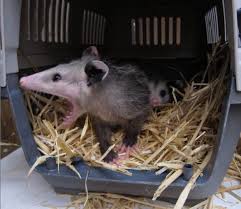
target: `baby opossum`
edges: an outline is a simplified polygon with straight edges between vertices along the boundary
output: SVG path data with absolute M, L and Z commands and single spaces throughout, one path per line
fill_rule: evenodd
M 172 88 L 172 87 L 176 88 L 181 91 L 183 90 L 184 86 L 184 82 L 180 80 L 165 80 L 161 78 L 157 80 L 149 79 L 149 80 L 148 84 L 150 92 L 150 103 L 153 108 L 155 107 L 159 107 L 161 104 L 165 104 L 173 101 Z M 182 98 L 178 95 L 176 95 L 178 101 L 179 100 Z
M 69 103 L 70 107 L 62 125 L 66 127 L 76 121 L 82 114 L 87 113 L 91 116 L 92 123 L 97 139 L 99 140 L 101 153 L 105 153 L 109 146 L 112 132 L 111 130 L 112 126 L 121 126 L 125 134 L 123 141 L 123 145 L 122 149 L 132 147 L 137 141 L 137 137 L 144 123 L 150 112 L 151 108 L 149 102 L 149 92 L 147 79 L 143 72 L 136 67 L 132 65 L 117 66 L 101 61 L 99 54 L 95 46 L 91 46 L 84 51 L 80 60 L 76 60 L 66 64 L 62 64 L 45 71 L 21 78 L 20 85 L 24 88 L 51 94 L 65 98 Z M 105 161 L 110 162 L 118 156 L 113 150 L 105 157 Z

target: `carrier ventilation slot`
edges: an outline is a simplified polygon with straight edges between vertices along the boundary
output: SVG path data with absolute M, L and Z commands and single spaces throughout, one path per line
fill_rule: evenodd
M 27 27 L 26 36 L 27 40 L 32 40 L 36 42 L 41 41 L 41 42 L 58 43 L 69 43 L 69 23 L 70 7 L 70 3 L 66 0 L 34 0 L 36 1 L 27 0 Z
M 215 6 L 212 8 L 206 13 L 205 18 L 206 29 L 207 39 L 207 43 L 210 44 L 217 43 L 219 40 L 219 31 L 218 22 L 217 7 Z
M 38 31 L 39 27 L 39 0 L 35 0 L 34 3 L 34 11 L 33 9 L 34 13 L 34 16 L 33 21 L 34 19 L 33 30 L 33 39 L 34 41 L 38 41 L 39 35 L 39 29 Z
M 106 18 L 103 16 L 92 11 L 88 10 L 84 10 L 83 14 L 82 23 L 82 37 L 81 44 L 89 45 L 90 44 L 99 45 L 103 45 L 104 44 L 104 40 L 106 24 Z
M 147 46 L 168 46 L 175 45 L 179 46 L 181 43 L 181 17 L 140 17 L 136 19 L 131 19 L 131 41 L 132 45 Z
M 241 48 L 241 7 L 239 10 L 238 8 L 237 15 L 238 29 L 238 47 Z

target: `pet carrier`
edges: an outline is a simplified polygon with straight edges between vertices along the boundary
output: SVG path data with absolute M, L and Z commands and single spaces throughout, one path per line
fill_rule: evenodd
M 237 30 L 241 23 L 240 14 L 241 1 L 237 0 L 205 0 L 201 1 L 189 0 L 184 1 L 176 0 L 103 1 L 45 0 L 1 0 L 1 50 L 0 58 L 1 74 L 0 78 L 2 90 L 9 99 L 17 130 L 27 162 L 31 166 L 40 155 L 33 137 L 22 93 L 19 87 L 19 73 L 25 73 L 32 67 L 44 68 L 80 56 L 83 49 L 90 45 L 96 45 L 104 55 L 123 60 L 135 60 L 155 67 L 162 63 L 174 63 L 181 66 L 183 73 L 187 76 L 198 72 L 202 66 L 206 66 L 206 53 L 209 48 L 220 40 L 224 42 L 228 40 L 231 52 L 230 77 L 231 81 L 223 105 L 221 118 L 218 130 L 218 136 L 212 158 L 202 177 L 197 180 L 196 185 L 189 195 L 189 200 L 201 200 L 214 193 L 218 188 L 226 172 L 233 155 L 241 129 L 240 117 L 241 113 L 241 62 L 240 35 Z M 82 176 L 82 180 L 78 178 L 75 173 L 65 166 L 61 164 L 59 173 L 55 164 L 50 158 L 47 163 L 39 165 L 36 169 L 57 192 L 72 193 L 77 193 L 85 190 L 85 179 L 88 170 L 88 191 L 105 192 L 145 196 L 151 197 L 166 175 L 156 176 L 154 172 L 146 171 L 133 171 L 132 177 L 101 168 L 90 167 L 81 161 L 76 162 L 75 166 Z M 164 191 L 161 197 L 165 198 L 176 199 L 188 181 L 182 175 Z

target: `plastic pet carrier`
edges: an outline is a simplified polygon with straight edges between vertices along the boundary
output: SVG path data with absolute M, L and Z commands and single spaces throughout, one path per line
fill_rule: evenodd
M 218 131 L 218 136 L 212 158 L 203 175 L 197 180 L 196 185 L 189 195 L 189 200 L 201 200 L 214 193 L 218 188 L 226 172 L 233 155 L 241 129 L 241 56 L 240 35 L 238 27 L 241 23 L 239 9 L 241 5 L 240 0 L 204 0 L 200 1 L 192 0 L 169 0 L 97 1 L 91 0 L 85 1 L 63 0 L 1 0 L 1 49 L 0 59 L 2 96 L 9 98 L 17 130 L 27 162 L 31 167 L 40 155 L 33 137 L 22 93 L 19 87 L 19 72 L 24 73 L 33 66 L 40 68 L 53 65 L 80 56 L 83 50 L 90 45 L 96 45 L 102 54 L 121 60 L 134 60 L 144 63 L 148 63 L 150 68 L 159 63 L 175 63 L 180 64 L 182 71 L 186 75 L 197 73 L 201 67 L 206 65 L 206 55 L 207 49 L 220 40 L 224 41 L 228 40 L 231 52 L 230 77 L 231 81 L 223 105 L 222 113 Z M 78 178 L 75 173 L 65 166 L 60 166 L 60 172 L 50 163 L 39 165 L 36 169 L 57 192 L 74 193 L 85 191 L 85 178 L 88 170 L 88 191 L 107 192 L 152 197 L 155 191 L 165 177 L 165 175 L 156 176 L 154 172 L 146 171 L 133 171 L 132 177 L 101 168 L 90 167 L 83 162 L 79 162 L 75 166 L 83 178 Z M 177 199 L 187 182 L 182 176 L 181 176 L 162 193 L 161 198 Z

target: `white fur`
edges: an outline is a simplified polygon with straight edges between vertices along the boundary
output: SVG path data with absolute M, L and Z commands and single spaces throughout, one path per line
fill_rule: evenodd
M 158 105 L 164 104 L 168 102 L 169 102 L 170 98 L 169 90 L 168 89 L 167 82 L 163 80 L 158 80 L 160 81 L 156 83 L 152 81 L 149 81 L 149 89 L 151 94 L 150 95 L 150 102 L 153 107 L 160 106 Z M 166 95 L 163 97 L 160 96 L 160 92 L 161 90 L 165 90 L 166 91 Z

